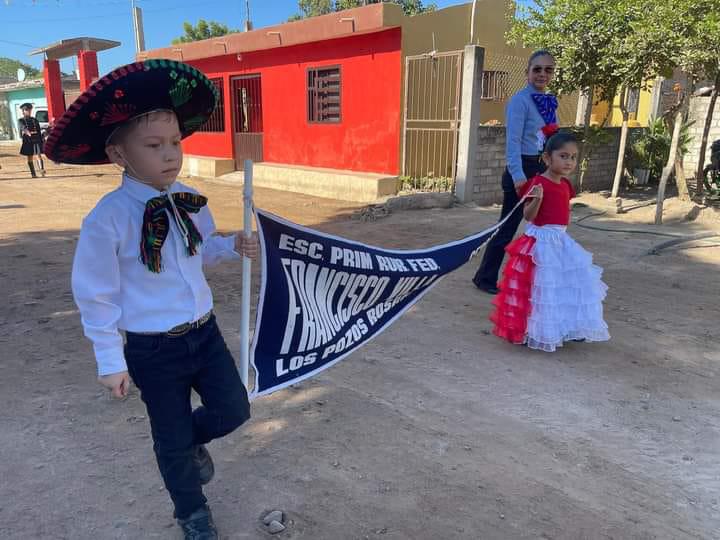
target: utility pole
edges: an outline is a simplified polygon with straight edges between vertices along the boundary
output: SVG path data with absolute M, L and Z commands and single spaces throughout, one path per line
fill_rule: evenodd
M 468 44 L 470 45 L 474 44 L 475 21 L 476 10 L 477 4 L 477 0 L 473 0 L 471 11 L 470 34 L 470 40 Z
M 246 0 L 246 18 L 244 26 L 244 31 L 247 32 L 251 31 L 253 28 L 251 20 L 250 11 L 250 4 L 249 0 Z
M 142 13 L 142 9 L 136 5 L 136 0 L 131 0 L 135 45 L 137 54 L 145 50 L 145 43 Z

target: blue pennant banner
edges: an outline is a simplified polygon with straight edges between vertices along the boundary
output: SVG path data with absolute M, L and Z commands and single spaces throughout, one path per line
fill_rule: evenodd
M 335 364 L 380 334 L 421 298 L 446 275 L 469 261 L 492 236 L 504 221 L 486 230 L 455 242 L 421 250 L 390 250 L 374 247 L 300 226 L 261 210 L 256 210 L 263 265 L 261 290 L 250 360 L 257 376 L 253 397 L 265 395 L 310 377 Z

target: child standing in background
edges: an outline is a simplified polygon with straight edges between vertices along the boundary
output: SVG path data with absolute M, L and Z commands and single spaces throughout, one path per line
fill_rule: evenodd
M 570 200 L 576 196 L 568 177 L 576 169 L 578 145 L 574 135 L 558 132 L 547 141 L 543 155 L 547 170 L 529 181 L 524 190 L 527 195 L 523 217 L 529 222 L 523 235 L 505 248 L 509 256 L 500 285 L 500 292 L 494 300 L 495 309 L 491 316 L 495 335 L 516 344 L 524 344 L 531 348 L 551 352 L 568 341 L 605 341 L 609 339 L 608 327 L 603 318 L 603 302 L 608 288 L 601 279 L 602 269 L 592 263 L 592 255 L 571 238 L 566 231 L 570 216 Z

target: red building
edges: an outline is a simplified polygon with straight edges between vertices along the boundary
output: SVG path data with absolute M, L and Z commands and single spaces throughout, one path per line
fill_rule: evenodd
M 187 62 L 207 74 L 221 91 L 222 103 L 208 124 L 184 142 L 184 151 L 191 156 L 233 160 L 238 170 L 246 157 L 259 162 L 375 173 L 397 177 L 400 170 L 402 45 L 401 28 L 397 23 L 397 13 L 381 4 L 268 28 L 141 53 L 138 58 L 170 58 Z

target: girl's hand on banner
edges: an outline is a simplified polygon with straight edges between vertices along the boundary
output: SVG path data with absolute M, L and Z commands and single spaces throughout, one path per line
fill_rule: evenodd
M 247 238 L 241 233 L 236 234 L 235 248 L 237 252 L 253 260 L 257 259 L 258 249 L 258 239 L 257 235 L 254 231 L 251 237 Z
M 542 185 L 535 185 L 530 191 L 527 195 L 528 198 L 535 198 L 542 199 L 543 197 L 543 189 Z

